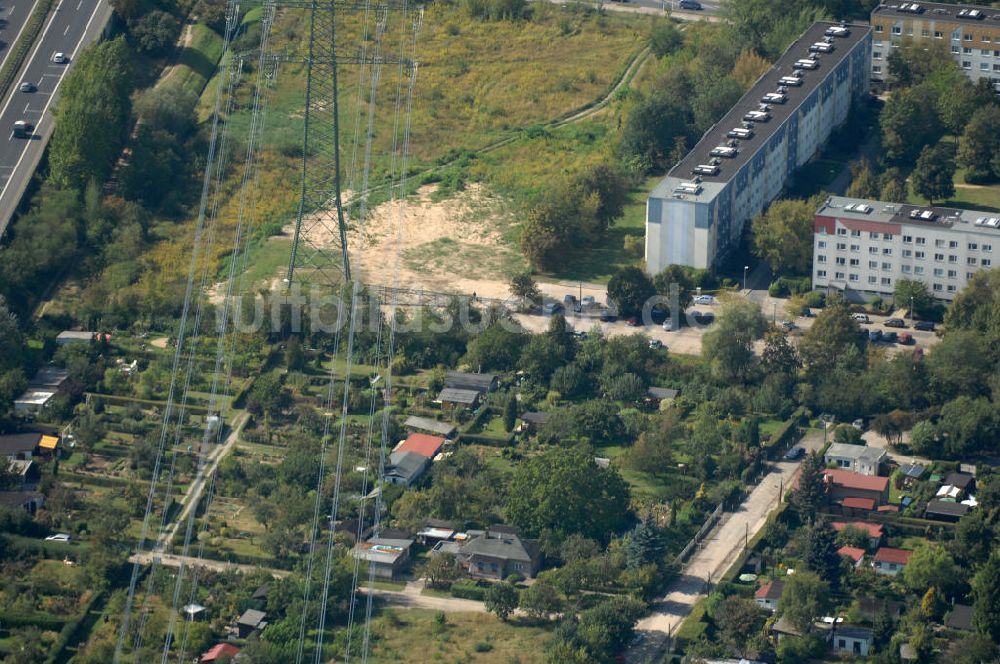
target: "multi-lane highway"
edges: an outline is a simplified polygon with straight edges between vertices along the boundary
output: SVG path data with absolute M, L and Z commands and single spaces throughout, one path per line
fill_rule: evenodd
M 4 231 L 40 159 L 53 129 L 53 108 L 61 82 L 81 50 L 100 36 L 109 19 L 111 10 L 107 0 L 59 0 L 49 17 L 25 64 L 0 107 L 0 235 Z M 14 123 L 22 120 L 34 126 L 33 132 L 29 138 L 14 137 Z M 64 65 L 52 61 L 56 53 L 63 53 L 68 60 Z M 35 90 L 29 92 L 21 92 L 21 83 L 31 83 Z M 28 0 L 20 0 L 24 13 L 28 14 Z
M 18 0 L 9 4 L 0 5 L 0 43 L 3 47 L 0 51 L 0 67 L 4 64 L 17 41 L 21 35 L 28 20 L 34 10 L 37 0 Z

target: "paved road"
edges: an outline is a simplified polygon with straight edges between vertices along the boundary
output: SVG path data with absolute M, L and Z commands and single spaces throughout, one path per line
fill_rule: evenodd
M 626 653 L 626 660 L 634 664 L 658 661 L 667 641 L 700 598 L 705 597 L 708 584 L 715 582 L 735 561 L 743 550 L 745 541 L 763 528 L 771 511 L 778 506 L 782 494 L 791 484 L 799 469 L 800 461 L 791 462 L 783 461 L 772 465 L 774 470 L 766 475 L 735 512 L 726 514 L 706 538 L 700 548 L 691 558 L 678 578 L 669 586 L 665 595 L 653 605 L 651 614 L 639 621 L 636 630 L 642 638 L 639 644 Z M 823 433 L 812 432 L 799 443 L 809 451 L 820 449 L 823 443 Z
M 83 47 L 97 39 L 109 19 L 111 10 L 106 0 L 59 0 L 19 75 L 0 108 L 0 236 L 4 232 L 42 155 L 53 128 L 52 111 L 59 87 L 73 60 Z M 19 120 L 24 120 L 36 126 L 34 134 L 30 139 L 13 138 L 13 124 Z M 69 64 L 57 65 L 51 61 L 56 52 L 65 53 L 70 59 Z M 23 80 L 37 85 L 37 91 L 30 93 L 19 92 L 18 87 Z M 27 10 L 27 0 L 20 0 L 24 5 L 23 10 Z
M 129 562 L 147 565 L 151 565 L 154 559 L 158 559 L 158 564 L 165 567 L 178 568 L 183 561 L 185 568 L 200 567 L 218 572 L 235 571 L 242 573 L 252 573 L 263 569 L 276 578 L 282 578 L 289 575 L 289 571 L 228 562 L 191 556 L 183 556 L 168 554 L 156 554 L 149 552 L 144 552 L 140 554 L 134 554 L 129 557 Z
M 0 51 L 0 67 L 4 64 L 23 31 L 28 19 L 34 10 L 38 0 L 14 0 L 9 4 L 5 4 L 0 7 L 0 44 L 2 44 L 2 51 Z

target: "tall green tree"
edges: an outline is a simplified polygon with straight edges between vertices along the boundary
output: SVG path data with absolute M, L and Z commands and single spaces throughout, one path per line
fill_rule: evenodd
M 890 161 L 899 164 L 913 163 L 925 146 L 935 143 L 940 135 L 940 123 L 935 111 L 928 109 L 927 98 L 921 94 L 921 90 L 914 88 L 902 88 L 895 91 L 887 101 L 880 116 L 882 140 L 886 158 Z
M 640 269 L 636 267 L 625 267 L 620 270 L 609 280 L 607 288 L 608 300 L 614 305 L 621 316 L 631 316 L 640 314 L 646 302 L 657 293 L 649 277 Z
M 493 613 L 502 621 L 506 621 L 511 614 L 518 606 L 518 602 L 519 598 L 517 590 L 513 585 L 507 582 L 502 582 L 491 585 L 487 588 L 484 598 L 484 603 L 487 611 Z
M 960 138 L 956 163 L 965 169 L 965 178 L 967 182 L 980 183 L 989 182 L 1000 178 L 1000 107 L 995 104 L 988 104 L 975 111 L 965 127 Z
M 932 586 L 945 594 L 945 600 L 949 599 L 961 583 L 961 574 L 952 557 L 943 546 L 935 542 L 927 542 L 917 547 L 902 572 L 904 582 L 910 590 L 916 593 L 922 593 Z
M 795 626 L 801 630 L 808 628 L 814 620 L 824 614 L 829 605 L 829 585 L 814 572 L 804 571 L 798 571 L 793 575 L 787 577 L 779 604 L 779 611 Z
M 562 538 L 576 534 L 600 541 L 607 541 L 611 534 L 621 531 L 628 521 L 629 487 L 614 468 L 602 469 L 596 466 L 592 452 L 584 448 L 553 449 L 544 454 L 527 459 L 516 468 L 509 487 L 506 510 L 510 520 L 531 537 L 549 531 Z
M 924 147 L 917 160 L 911 179 L 914 192 L 927 199 L 930 205 L 934 205 L 934 201 L 941 201 L 955 194 L 954 179 L 956 167 L 954 152 L 950 145 L 939 144 Z
M 993 639 L 994 643 L 1000 643 L 1000 553 L 994 552 L 989 559 L 977 572 L 971 581 L 973 604 L 973 621 L 977 630 Z
M 807 200 L 790 199 L 775 201 L 767 210 L 753 219 L 752 228 L 754 253 L 769 264 L 776 274 L 809 274 L 812 267 L 813 239 L 813 228 L 818 202 L 813 199 Z
M 717 323 L 703 336 L 702 342 L 703 354 L 709 359 L 714 374 L 724 380 L 743 380 L 749 376 L 754 367 L 754 342 L 763 337 L 769 325 L 756 302 L 743 299 L 734 299 L 723 304 Z
M 120 37 L 110 41 L 96 43 L 81 52 L 64 79 L 55 116 L 55 129 L 49 151 L 49 160 L 52 180 L 60 186 L 82 190 L 89 181 L 105 182 L 110 174 L 112 166 L 120 151 L 131 108 L 130 95 L 133 89 L 131 65 L 133 57 L 124 39 Z
M 860 332 L 857 322 L 851 319 L 850 311 L 845 303 L 833 303 L 818 314 L 812 327 L 805 333 L 799 346 L 799 352 L 807 368 L 816 373 L 822 373 L 833 369 L 839 359 L 859 350 L 861 346 Z
M 811 520 L 826 499 L 826 485 L 823 474 L 823 457 L 814 452 L 807 455 L 802 463 L 797 487 L 792 494 L 791 501 L 796 510 L 804 520 Z

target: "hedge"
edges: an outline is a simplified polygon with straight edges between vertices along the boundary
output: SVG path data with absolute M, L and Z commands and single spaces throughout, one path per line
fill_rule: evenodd
M 484 601 L 485 598 L 486 588 L 478 585 L 474 582 L 464 580 L 454 582 L 450 588 L 450 594 L 456 598 Z
M 708 628 L 708 624 L 705 619 L 707 607 L 706 598 L 702 598 L 696 604 L 690 613 L 684 620 L 679 627 L 674 637 L 674 648 L 675 652 L 683 652 L 687 646 L 699 640 L 705 633 Z
M 793 441 L 798 434 L 798 425 L 805 413 L 804 407 L 800 407 L 777 429 L 773 433 L 770 440 L 765 444 L 764 448 L 765 456 L 770 459 L 773 459 L 773 455 L 781 451 Z
M 77 617 L 69 621 L 64 624 L 57 640 L 50 650 L 51 653 L 45 664 L 53 664 L 58 661 L 64 650 L 70 644 L 70 640 L 75 638 L 75 642 L 83 641 L 87 635 L 85 630 L 81 628 L 90 611 L 93 609 L 95 604 L 102 596 L 102 592 L 95 592 L 85 605 Z

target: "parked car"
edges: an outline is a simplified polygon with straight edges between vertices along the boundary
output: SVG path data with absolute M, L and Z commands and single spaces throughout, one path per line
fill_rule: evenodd
M 884 322 L 884 326 L 888 327 L 897 328 L 906 328 L 905 320 L 898 318 L 889 318 Z
M 935 323 L 928 321 L 919 321 L 913 324 L 913 329 L 921 331 L 928 331 L 932 332 L 935 331 Z
M 879 329 L 871 329 L 868 334 L 868 338 L 870 342 L 879 342 L 882 338 L 882 331 Z
M 814 317 L 812 310 L 807 306 L 803 306 L 800 312 L 801 317 L 809 318 Z
M 786 331 L 791 331 L 797 327 L 794 322 L 787 320 L 783 320 L 778 323 L 780 328 Z
M 655 339 L 651 339 L 649 342 L 649 348 L 654 350 L 663 349 L 664 345 L 661 340 Z
M 581 303 L 584 308 L 590 308 L 596 306 L 596 299 L 592 296 L 582 296 Z
M 907 332 L 899 333 L 897 343 L 901 345 L 910 345 L 914 343 L 914 340 L 911 334 Z
M 827 413 L 820 414 L 818 419 L 827 426 L 832 425 L 835 421 L 835 416 L 831 414 Z
M 898 336 L 896 332 L 889 331 L 891 332 L 886 332 L 882 334 L 882 341 L 888 343 L 898 343 Z
M 68 534 L 62 533 L 58 533 L 49 536 L 44 539 L 47 541 L 66 543 L 69 543 L 72 537 Z
M 696 0 L 680 0 L 678 5 L 680 9 L 687 10 L 699 11 L 703 9 L 701 3 Z
M 709 325 L 715 322 L 715 316 L 713 312 L 709 311 L 704 312 L 692 311 L 689 314 L 698 325 Z
M 692 303 L 700 305 L 711 305 L 715 304 L 715 298 L 710 295 L 698 295 L 692 298 Z
M 805 449 L 800 446 L 795 446 L 790 449 L 785 453 L 784 458 L 787 460 L 795 460 L 800 458 L 805 455 Z
M 671 317 L 666 319 L 666 320 L 662 322 L 661 327 L 664 331 L 673 331 L 673 326 Z
M 600 322 L 613 322 L 617 320 L 617 315 L 613 312 L 609 310 L 605 310 L 600 313 L 599 318 Z
M 870 320 L 867 314 L 861 313 L 852 314 L 851 318 L 859 323 L 866 324 L 870 323 Z
M 864 429 L 864 421 L 861 417 L 852 421 L 852 426 L 856 429 L 863 431 Z
M 543 305 L 543 314 L 548 315 L 553 315 L 563 310 L 563 306 L 557 302 L 548 302 Z

